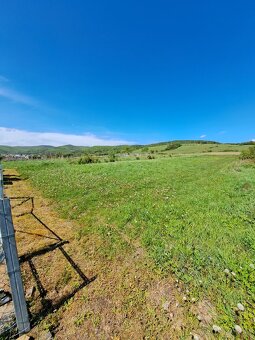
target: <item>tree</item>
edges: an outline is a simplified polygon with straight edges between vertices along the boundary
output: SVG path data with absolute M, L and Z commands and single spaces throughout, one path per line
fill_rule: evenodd
M 180 147 L 182 145 L 179 143 L 170 143 L 166 146 L 165 151 L 171 150 L 174 150 Z

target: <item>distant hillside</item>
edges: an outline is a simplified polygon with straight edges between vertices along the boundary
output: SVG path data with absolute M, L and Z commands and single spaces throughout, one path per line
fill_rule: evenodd
M 158 146 L 165 145 L 170 143 L 187 144 L 221 144 L 220 142 L 204 140 L 172 140 L 174 141 L 163 142 L 155 143 L 147 145 L 148 146 Z
M 58 155 L 68 156 L 75 155 L 80 155 L 85 153 L 89 153 L 102 155 L 111 153 L 130 152 L 138 148 L 141 148 L 141 145 L 137 145 L 131 146 L 127 145 L 115 146 L 95 146 L 89 147 L 68 145 L 56 147 L 43 145 L 41 146 L 0 146 L 0 155 L 15 155 L 19 154 L 26 155 L 53 155 L 51 156 Z
M 79 146 L 67 145 L 56 147 L 47 145 L 35 146 L 0 146 L 0 155 L 28 155 L 55 156 L 78 156 L 84 154 L 108 155 L 114 153 L 130 153 L 145 147 L 154 147 L 167 145 L 177 143 L 184 145 L 191 144 L 203 144 L 226 145 L 215 141 L 197 140 L 174 140 L 172 141 L 155 143 L 151 144 L 143 145 L 131 145 L 109 146 L 95 146 L 89 147 Z M 255 142 L 249 141 L 251 142 L 237 143 L 230 143 L 233 145 L 250 145 L 255 144 Z

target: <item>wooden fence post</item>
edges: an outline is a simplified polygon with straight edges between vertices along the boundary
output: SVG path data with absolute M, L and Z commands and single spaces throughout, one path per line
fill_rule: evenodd
M 30 330 L 30 325 L 27 307 L 25 297 L 18 256 L 14 230 L 11 212 L 10 200 L 8 198 L 0 199 L 0 227 L 2 236 L 3 250 L 4 250 L 7 268 L 11 289 L 15 312 L 17 327 L 20 335 L 26 333 Z

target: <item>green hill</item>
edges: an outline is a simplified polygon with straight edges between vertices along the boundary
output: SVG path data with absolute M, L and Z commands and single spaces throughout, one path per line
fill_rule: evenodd
M 130 145 L 108 146 L 95 146 L 89 147 L 81 146 L 65 145 L 56 147 L 48 145 L 34 146 L 0 146 L 0 155 L 15 155 L 19 154 L 24 155 L 59 156 L 78 156 L 84 154 L 107 155 L 115 153 L 115 154 L 139 152 L 148 148 L 147 150 L 164 151 L 169 144 L 181 144 L 180 148 L 176 149 L 174 153 L 184 153 L 186 152 L 191 153 L 211 151 L 227 152 L 228 151 L 237 151 L 239 152 L 249 145 L 255 144 L 255 142 L 233 143 L 229 143 L 227 144 L 214 141 L 196 140 L 174 140 L 172 141 L 155 143 L 144 145 Z

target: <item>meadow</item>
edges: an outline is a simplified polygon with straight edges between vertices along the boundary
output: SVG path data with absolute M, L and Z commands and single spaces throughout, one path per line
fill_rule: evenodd
M 180 147 L 177 148 L 173 150 L 169 150 L 168 152 L 166 149 L 168 144 L 165 143 L 161 145 L 153 145 L 148 147 L 148 151 L 162 152 L 166 151 L 167 154 L 178 155 L 194 154 L 209 153 L 225 153 L 229 152 L 231 153 L 236 152 L 240 152 L 247 149 L 249 145 L 227 144 L 209 143 L 211 142 L 205 143 L 193 143 L 185 142 L 187 143 L 180 142 Z M 138 151 L 142 150 L 143 149 L 138 149 Z M 179 143 L 178 140 L 177 143 Z
M 76 237 L 81 243 L 85 236 L 95 234 L 103 240 L 105 246 L 97 250 L 110 261 L 121 253 L 130 252 L 130 246 L 126 241 L 126 237 L 135 244 L 139 244 L 153 261 L 156 269 L 163 275 L 171 274 L 183 283 L 187 289 L 187 299 L 206 299 L 212 302 L 216 311 L 218 324 L 229 332 L 237 322 L 241 326 L 247 337 L 255 337 L 255 218 L 255 165 L 241 160 L 235 155 L 216 156 L 203 155 L 198 157 L 170 157 L 147 160 L 129 160 L 109 163 L 79 164 L 64 160 L 13 162 L 6 163 L 5 167 L 16 168 L 23 178 L 27 178 L 35 188 L 51 201 L 63 217 L 78 221 L 80 227 L 75 231 Z M 246 309 L 237 316 L 236 307 L 240 302 Z M 202 147 L 215 149 L 223 147 L 215 145 Z M 182 146 L 185 154 L 188 146 Z

